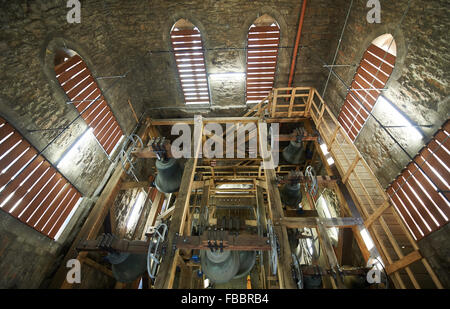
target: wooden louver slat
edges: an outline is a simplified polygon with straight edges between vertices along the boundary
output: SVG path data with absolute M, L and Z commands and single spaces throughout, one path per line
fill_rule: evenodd
M 94 135 L 105 152 L 110 155 L 120 139 L 113 138 L 111 139 L 102 139 L 102 133 L 109 132 L 104 130 L 106 125 L 113 123 L 119 128 L 121 137 L 123 133 L 115 117 L 112 112 L 105 114 L 106 118 L 101 117 L 98 121 L 94 123 L 95 117 L 99 116 L 99 113 L 105 110 L 111 111 L 97 83 L 85 63 L 80 56 L 76 55 L 55 67 L 56 76 L 63 89 L 76 108 L 81 113 L 81 116 L 93 130 Z M 113 140 L 117 143 L 112 145 Z M 98 125 L 100 121 L 100 127 Z
M 70 204 L 66 203 L 60 204 L 67 209 L 71 209 L 60 219 L 65 221 L 75 205 L 80 201 L 81 195 L 49 162 L 45 160 L 29 142 L 22 137 L 20 133 L 16 130 L 5 120 L 0 117 L 0 136 L 5 136 L 0 141 L 0 208 L 36 230 L 53 239 L 57 234 L 62 226 L 62 224 L 53 230 L 53 233 L 44 230 L 43 226 L 48 223 L 52 217 L 54 206 L 54 201 L 60 198 L 67 188 L 73 191 L 73 199 Z M 10 141 L 19 138 L 20 143 L 11 145 Z M 9 155 L 14 153 L 14 157 Z
M 394 205 L 399 211 L 407 226 L 417 240 L 421 239 L 440 228 L 449 222 L 450 212 L 450 196 L 449 192 L 450 176 L 450 169 L 448 165 L 450 157 L 450 119 L 444 125 L 415 157 L 392 183 L 388 188 L 387 192 L 391 199 Z
M 374 106 L 383 89 L 389 78 L 394 66 L 396 57 L 373 44 L 371 44 L 364 54 L 359 66 L 355 74 L 343 106 L 338 117 L 338 121 L 342 124 L 345 131 L 353 142 L 358 135 Z
M 206 68 L 205 64 L 203 46 L 201 34 L 197 28 L 185 30 L 180 30 L 175 28 L 171 32 L 171 41 L 174 52 L 178 74 L 183 92 L 184 98 L 186 104 L 209 104 L 210 100 L 208 82 L 206 74 Z
M 258 26 L 252 25 L 249 30 L 247 40 L 247 71 L 246 82 L 247 86 L 246 91 L 246 102 L 248 103 L 257 102 L 267 97 L 273 87 L 275 76 L 280 38 L 279 26 Z

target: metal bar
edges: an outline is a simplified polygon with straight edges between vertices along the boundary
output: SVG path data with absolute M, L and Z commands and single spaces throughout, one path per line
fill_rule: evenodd
M 112 76 L 98 77 L 96 78 L 97 80 L 106 79 L 123 78 L 127 76 L 123 75 L 119 75 L 117 76 Z
M 340 46 L 347 24 L 348 20 L 351 10 L 353 4 L 353 0 L 352 0 L 349 6 L 346 17 L 344 25 L 342 29 L 340 37 L 338 43 L 335 53 L 332 63 L 332 65 L 334 65 L 337 57 Z M 331 71 L 328 75 L 326 83 L 324 89 L 322 93 L 322 98 L 324 98 L 327 88 L 331 75 Z M 331 70 L 332 72 L 332 67 Z
M 387 88 L 360 88 L 362 89 L 349 88 L 348 91 L 360 91 L 371 90 L 386 91 L 389 89 Z
M 329 65 L 323 65 L 323 67 L 355 67 L 359 65 L 356 64 L 333 64 Z
M 66 104 L 70 104 L 77 103 L 86 102 L 95 101 L 98 99 L 88 99 L 84 100 L 78 100 L 70 101 L 66 101 Z
M 398 125 L 384 126 L 387 128 L 395 128 L 410 127 L 422 127 L 431 128 L 434 126 L 432 125 L 419 125 L 413 124 L 410 126 L 404 126 Z

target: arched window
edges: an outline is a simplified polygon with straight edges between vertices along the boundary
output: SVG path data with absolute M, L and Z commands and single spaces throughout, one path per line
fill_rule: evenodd
M 348 92 L 343 106 L 338 117 L 340 123 L 352 141 L 354 141 L 358 135 L 384 88 L 393 70 L 396 58 L 396 46 L 394 38 L 389 34 L 385 34 L 375 39 L 368 48 L 364 54 L 359 66 L 355 74 Z
M 421 239 L 427 235 L 437 230 L 449 222 L 450 212 L 450 169 L 448 165 L 450 161 L 450 119 L 443 126 L 406 167 L 387 189 L 387 192 L 390 197 L 393 204 L 416 240 Z
M 81 200 L 81 195 L 43 156 L 39 155 L 37 150 L 14 128 L 0 116 L 0 208 L 36 230 L 53 239 L 63 230 L 65 224 Z
M 57 79 L 71 102 L 81 114 L 81 116 L 92 129 L 92 132 L 107 154 L 111 155 L 113 151 L 123 136 L 123 132 L 105 99 L 98 85 L 87 66 L 81 57 L 72 50 L 60 49 L 55 56 L 55 71 Z
M 198 28 L 185 19 L 181 19 L 173 25 L 170 35 L 177 68 L 186 104 L 209 104 L 210 100 L 209 89 L 206 72 L 202 39 L 201 34 Z
M 274 19 L 265 14 L 256 20 L 249 28 L 247 42 L 247 66 L 246 89 L 246 103 L 257 103 L 268 96 L 273 87 L 275 76 L 280 38 L 280 30 L 278 25 Z

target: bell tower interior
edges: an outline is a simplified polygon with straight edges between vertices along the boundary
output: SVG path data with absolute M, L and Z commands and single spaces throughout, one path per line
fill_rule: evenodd
M 0 25 L 0 289 L 68 289 L 187 290 L 196 293 L 218 293 L 222 290 L 449 289 L 450 147 L 450 110 L 448 84 L 450 7 L 445 1 L 289 0 L 239 0 L 143 1 L 139 0 L 35 1 L 2 1 Z

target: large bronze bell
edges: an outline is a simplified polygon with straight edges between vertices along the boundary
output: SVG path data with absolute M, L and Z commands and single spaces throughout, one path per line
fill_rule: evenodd
M 202 270 L 208 279 L 213 283 L 222 284 L 227 282 L 234 278 L 238 273 L 240 265 L 239 260 L 239 252 L 235 251 L 226 251 L 220 252 L 219 250 L 212 252 L 209 250 L 202 250 L 200 254 Z
M 305 152 L 303 148 L 302 142 L 294 141 L 290 141 L 290 144 L 283 150 L 282 154 L 284 159 L 288 162 L 292 164 L 299 164 L 304 162 L 305 160 Z
M 280 197 L 283 204 L 287 206 L 296 208 L 302 200 L 302 195 L 301 190 L 300 183 L 285 183 L 280 189 Z
M 247 276 L 250 272 L 255 264 L 256 260 L 256 251 L 239 251 L 239 261 L 240 263 L 238 272 L 235 276 L 234 279 L 241 278 Z
M 112 265 L 112 272 L 115 279 L 120 282 L 127 283 L 132 282 L 139 278 L 146 270 L 147 262 L 147 258 L 146 254 L 137 254 L 125 253 L 111 253 L 106 257 Z
M 165 160 L 156 160 L 156 166 L 158 173 L 155 182 L 156 188 L 160 191 L 164 193 L 172 193 L 178 191 L 181 183 L 182 177 L 182 170 L 177 160 L 173 158 L 170 158 Z

